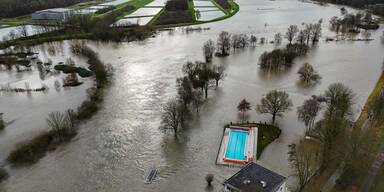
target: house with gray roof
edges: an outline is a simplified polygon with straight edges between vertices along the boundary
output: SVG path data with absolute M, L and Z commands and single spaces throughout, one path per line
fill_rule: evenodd
M 224 191 L 227 192 L 287 192 L 286 185 L 286 178 L 283 176 L 270 170 L 255 163 L 251 162 L 245 166 L 239 171 L 231 177 L 224 182 Z

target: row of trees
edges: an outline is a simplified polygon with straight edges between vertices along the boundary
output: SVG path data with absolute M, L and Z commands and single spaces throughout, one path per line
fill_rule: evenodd
M 177 78 L 176 83 L 177 93 L 178 93 L 176 98 L 172 99 L 164 106 L 163 111 L 164 111 L 162 119 L 164 129 L 172 129 L 176 136 L 179 128 L 185 126 L 185 120 L 191 117 L 191 110 L 194 108 L 197 114 L 201 105 L 203 104 L 204 100 L 208 98 L 208 90 L 219 87 L 219 81 L 223 79 L 225 75 L 223 66 L 215 66 L 211 64 L 207 63 L 199 62 L 188 62 L 183 66 L 182 70 L 185 77 Z
M 322 35 L 322 20 L 317 21 L 319 22 L 313 24 L 309 23 L 304 25 L 304 29 L 299 29 L 297 25 L 290 25 L 285 35 L 285 37 L 289 42 L 290 45 L 295 40 L 300 44 L 305 44 L 309 45 L 310 40 L 313 44 L 319 41 L 319 40 Z
M 259 39 L 256 36 L 252 35 L 248 35 L 243 33 L 235 34 L 230 34 L 229 32 L 223 31 L 219 34 L 219 35 L 215 44 L 212 40 L 209 40 L 204 44 L 203 51 L 207 62 L 211 62 L 210 61 L 214 55 L 218 57 L 224 57 L 229 55 L 230 53 L 231 48 L 235 51 L 241 49 L 243 49 L 249 46 L 256 46 L 257 43 L 263 44 L 268 43 L 266 38 L 263 37 Z M 278 33 L 274 35 L 274 40 L 270 43 L 281 44 L 282 40 L 282 33 Z
M 272 122 L 274 125 L 276 118 L 277 117 L 282 117 L 284 113 L 290 110 L 291 110 L 292 105 L 293 105 L 288 93 L 284 92 L 286 91 L 273 90 L 273 91 L 268 92 L 261 100 L 259 104 L 257 104 L 255 109 L 258 113 L 263 114 L 268 114 L 272 115 Z M 245 119 L 245 113 L 251 109 L 251 104 L 245 99 L 243 99 L 238 105 L 237 107 L 238 111 L 242 113 L 242 121 L 246 120 Z
M 335 16 L 330 19 L 330 29 L 338 34 L 339 33 L 357 33 L 359 32 L 358 28 L 373 29 L 375 29 L 379 27 L 378 25 L 373 22 L 373 18 L 371 13 L 369 12 L 359 12 L 355 14 L 351 13 L 347 13 L 345 10 L 345 12 L 341 18 Z
M 336 84 L 331 84 L 322 96 L 313 96 L 309 99 L 304 101 L 303 105 L 297 108 L 297 113 L 298 119 L 304 123 L 307 128 L 306 135 L 309 136 L 315 140 L 315 144 L 312 143 L 306 140 L 302 140 L 299 144 L 293 144 L 289 146 L 289 160 L 299 180 L 299 185 L 297 191 L 302 191 L 304 187 L 312 176 L 319 170 L 323 170 L 328 167 L 336 165 L 349 157 L 354 151 L 353 147 L 355 147 L 358 141 L 355 137 L 354 133 L 348 130 L 351 126 L 351 121 L 352 107 L 354 103 L 355 95 L 351 89 L 340 83 L 334 83 Z M 315 121 L 321 110 L 323 110 L 322 119 L 316 122 Z

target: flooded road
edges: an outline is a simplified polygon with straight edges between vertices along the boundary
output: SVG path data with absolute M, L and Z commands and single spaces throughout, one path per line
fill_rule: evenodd
M 204 176 L 208 173 L 214 173 L 216 178 L 213 191 L 219 189 L 219 183 L 239 169 L 214 165 L 224 125 L 238 120 L 237 105 L 241 99 L 247 98 L 254 108 L 264 94 L 273 89 L 285 90 L 289 93 L 294 105 L 293 110 L 277 120 L 283 132 L 280 138 L 266 148 L 261 157 L 259 163 L 287 177 L 292 175 L 287 160 L 287 145 L 298 140 L 304 133 L 304 125 L 296 120 L 296 107 L 313 94 L 321 94 L 331 83 L 341 82 L 353 89 L 357 96 L 355 108 L 358 113 L 374 86 L 382 69 L 384 46 L 379 39 L 384 27 L 373 33 L 371 42 L 324 42 L 324 37 L 333 36 L 328 30 L 328 20 L 333 16 L 340 14 L 339 7 L 331 5 L 323 7 L 310 3 L 305 3 L 294 0 L 279 0 L 275 1 L 259 0 L 239 0 L 240 10 L 235 16 L 220 22 L 202 25 L 212 30 L 186 34 L 179 30 L 172 32 L 163 32 L 154 38 L 141 42 L 114 44 L 103 44 L 92 42 L 85 42 L 100 53 L 101 59 L 112 65 L 115 70 L 112 85 L 108 88 L 102 108 L 93 118 L 80 126 L 80 132 L 74 140 L 52 152 L 35 164 L 28 167 L 11 169 L 11 177 L 0 186 L 0 191 L 16 192 L 61 191 L 66 192 L 79 191 L 83 192 L 104 191 L 112 192 L 129 191 L 157 191 L 162 192 L 173 191 L 184 192 L 207 191 Z M 278 32 L 285 33 L 287 27 L 292 24 L 301 26 L 302 22 L 316 22 L 323 18 L 323 39 L 307 56 L 296 60 L 292 68 L 278 75 L 261 72 L 257 65 L 259 56 L 265 51 L 272 50 L 275 46 L 271 44 L 262 45 L 237 52 L 226 58 L 215 58 L 213 63 L 225 65 L 227 76 L 218 89 L 209 92 L 210 97 L 201 110 L 200 116 L 193 120 L 188 128 L 183 129 L 178 139 L 159 130 L 162 105 L 175 95 L 175 79 L 181 75 L 181 66 L 188 61 L 203 60 L 201 48 L 204 42 L 209 39 L 216 40 L 220 31 L 226 30 L 232 33 L 246 33 L 271 39 Z M 14 134 L 14 142 L 6 138 L 10 136 L 1 132 L 0 137 L 1 154 L 3 158 L 13 149 L 16 143 L 32 137 L 31 131 L 40 132 L 45 126 L 44 119 L 49 112 L 76 106 L 82 101 L 84 90 L 80 90 L 70 97 L 66 95 L 57 96 L 62 103 L 41 99 L 41 105 L 29 106 L 38 99 L 33 98 L 29 100 L 24 97 L 0 97 L 0 108 L 6 112 L 13 110 L 12 118 L 16 118 L 21 111 L 35 111 L 35 119 L 21 117 L 4 131 L 17 130 L 21 134 Z M 322 77 L 321 83 L 311 88 L 300 87 L 297 83 L 298 79 L 297 71 L 303 62 L 310 62 Z M 144 185 L 145 172 L 152 166 L 159 168 L 158 178 L 150 185 Z M 271 117 L 257 114 L 254 109 L 248 113 L 250 121 L 268 121 Z M 62 49 L 67 50 L 70 42 L 66 41 L 61 44 Z M 17 104 L 17 100 L 23 101 L 28 107 Z

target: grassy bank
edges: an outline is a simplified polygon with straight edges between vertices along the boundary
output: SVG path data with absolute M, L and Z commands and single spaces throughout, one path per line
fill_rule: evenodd
M 384 86 L 384 74 L 382 74 L 376 84 L 373 90 L 367 100 L 365 104 L 359 117 L 356 121 L 355 124 L 355 128 L 361 128 L 366 120 L 367 120 L 370 110 L 371 112 L 372 106 L 375 100 L 380 94 L 381 90 Z
M 87 46 L 83 44 L 74 44 L 71 48 L 72 53 L 84 57 L 88 59 L 89 69 L 94 74 L 96 83 L 95 86 L 87 90 L 87 94 L 88 98 L 79 106 L 76 112 L 69 110 L 63 114 L 58 112 L 54 113 L 51 113 L 47 119 L 47 125 L 49 126 L 50 130 L 41 134 L 38 136 L 18 146 L 15 150 L 11 152 L 7 159 L 11 164 L 15 166 L 33 164 L 43 157 L 44 157 L 47 152 L 55 150 L 58 146 L 68 142 L 77 134 L 77 126 L 79 122 L 91 118 L 98 111 L 100 103 L 103 101 L 104 89 L 108 82 L 109 73 L 106 66 L 99 58 L 98 54 Z
M 208 21 L 200 21 L 196 20 L 196 17 L 193 18 L 195 18 L 193 22 L 187 23 L 172 24 L 166 25 L 155 25 L 155 21 L 164 10 L 164 9 L 157 14 L 149 23 L 148 25 L 152 26 L 159 29 L 166 28 L 179 27 L 183 26 L 187 26 L 203 24 L 214 22 L 216 22 L 227 19 L 235 15 L 240 9 L 239 5 L 234 2 L 230 0 L 228 1 L 231 6 L 231 8 L 227 9 L 222 8 L 221 6 L 216 3 L 217 2 L 212 1 L 225 15 L 221 17 Z M 195 16 L 195 13 L 194 8 L 189 7 L 190 12 L 193 8 L 193 13 Z
M 256 127 L 258 128 L 258 132 L 257 151 L 257 159 L 260 157 L 264 149 L 271 143 L 279 137 L 281 133 L 281 129 L 279 127 L 272 125 L 260 123 L 244 123 L 240 124 L 232 124 L 233 126 L 252 127 Z M 231 125 L 228 125 L 224 127 L 228 127 Z

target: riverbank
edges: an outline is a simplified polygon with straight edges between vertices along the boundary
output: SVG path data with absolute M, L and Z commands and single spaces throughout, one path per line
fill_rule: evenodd
M 382 139 L 379 139 L 384 137 L 384 130 L 382 126 L 382 119 L 378 119 L 378 122 L 372 121 L 370 117 L 372 113 L 374 104 L 376 100 L 382 93 L 384 86 L 384 72 L 379 78 L 374 88 L 365 103 L 358 118 L 354 124 L 353 130 L 360 130 L 364 134 L 363 132 L 368 132 L 367 134 L 374 137 L 370 139 L 375 142 L 373 142 L 371 147 L 369 147 L 373 150 L 369 152 L 371 154 L 372 151 L 378 151 L 379 150 Z M 309 192 L 316 192 L 319 188 L 323 188 L 328 181 L 332 174 L 336 173 L 337 169 L 341 168 L 338 166 L 332 166 L 321 171 L 321 173 L 313 177 L 306 187 L 305 187 L 304 191 Z M 329 191 L 336 192 L 345 192 L 353 190 L 359 189 L 363 181 L 364 177 L 368 173 L 361 172 L 357 175 L 352 176 L 347 174 L 357 174 L 355 173 L 344 173 L 349 170 L 340 169 L 341 173 L 337 174 L 337 175 L 352 179 L 347 185 L 348 186 L 343 186 L 343 189 L 336 189 L 335 185 L 336 183 L 331 184 Z M 372 156 L 368 156 L 365 160 L 360 161 L 365 161 L 364 165 L 362 162 L 361 166 L 365 166 L 368 171 L 367 162 L 372 160 Z M 381 181 L 376 179 L 378 186 L 384 186 Z M 339 178 L 334 178 L 337 183 Z M 383 189 L 380 187 L 375 187 L 378 189 Z M 384 177 L 380 175 L 379 178 Z
M 76 111 L 69 109 L 64 113 L 57 112 L 55 113 L 51 113 L 47 119 L 47 123 L 50 129 L 49 131 L 43 133 L 19 146 L 11 152 L 7 159 L 10 164 L 14 166 L 27 165 L 35 163 L 47 154 L 47 152 L 55 150 L 59 146 L 70 141 L 77 133 L 77 125 L 85 120 L 90 118 L 98 111 L 100 103 L 103 101 L 104 89 L 107 88 L 110 73 L 104 63 L 99 58 L 98 54 L 87 46 L 79 44 L 74 44 L 71 48 L 72 53 L 86 58 L 89 65 L 89 70 L 94 74 L 95 86 L 87 90 L 87 94 L 88 98 L 80 105 Z

